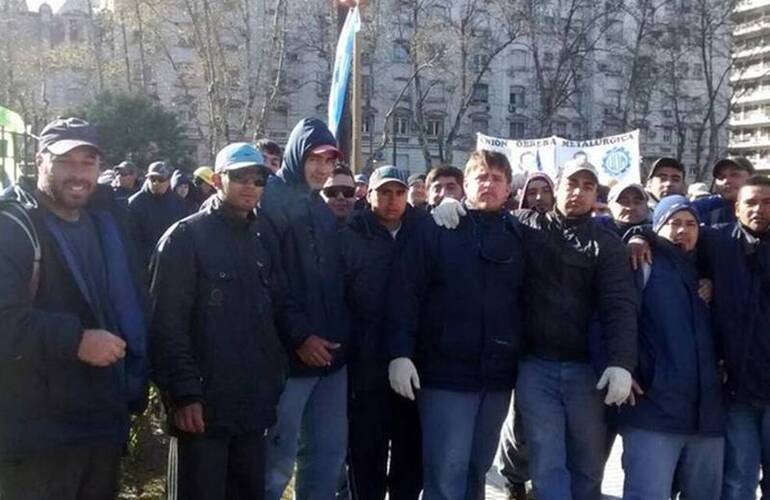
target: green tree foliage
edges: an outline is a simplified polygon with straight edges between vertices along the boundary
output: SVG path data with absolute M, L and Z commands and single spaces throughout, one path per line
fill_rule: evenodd
M 181 129 L 176 116 L 146 95 L 114 92 L 107 91 L 99 95 L 77 113 L 98 128 L 107 166 L 114 165 L 126 159 L 130 159 L 142 169 L 154 161 L 163 160 L 178 168 L 189 169 L 193 163 L 187 154 Z

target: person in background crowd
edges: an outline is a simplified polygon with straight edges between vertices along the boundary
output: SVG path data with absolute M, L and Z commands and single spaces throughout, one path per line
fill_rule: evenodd
M 709 190 L 707 185 L 702 182 L 697 182 L 688 186 L 687 194 L 688 198 L 692 201 L 712 196 L 712 194 Z
M 422 499 L 469 500 L 483 498 L 486 474 L 493 461 L 515 381 L 523 314 L 520 308 L 525 266 L 519 224 L 503 206 L 510 193 L 512 176 L 511 168 L 504 154 L 476 150 L 466 164 L 464 186 L 468 213 L 455 231 L 429 225 L 409 243 L 399 262 L 388 303 L 388 323 L 395 329 L 390 336 L 390 355 L 389 375 L 391 386 L 401 396 L 413 400 L 416 394 L 422 427 L 424 492 Z
M 116 175 L 113 169 L 108 169 L 101 172 L 97 180 L 97 184 L 111 186 L 115 181 Z
M 605 405 L 621 405 L 628 399 L 632 382 L 631 374 L 636 364 L 636 296 L 626 250 L 621 240 L 590 213 L 596 199 L 598 176 L 595 167 L 583 160 L 570 160 L 564 164 L 556 195 L 555 211 L 543 214 L 531 209 L 519 211 L 527 263 L 524 294 L 526 355 L 520 362 L 516 392 L 530 457 L 529 469 L 536 498 L 543 500 L 594 500 L 600 498 L 607 440 L 602 391 L 606 388 Z M 591 364 L 589 338 L 591 324 L 594 317 L 601 317 L 603 331 L 599 350 L 606 353 L 603 371 L 599 377 Z M 445 202 L 431 213 L 439 224 L 452 227 L 464 212 L 457 202 Z
M 355 177 L 355 183 L 356 187 L 355 196 L 356 201 L 354 207 L 355 210 L 362 210 L 367 208 L 367 199 L 366 201 L 368 190 L 368 176 L 364 174 L 356 174 Z
M 138 191 L 140 187 L 137 181 L 138 170 L 134 163 L 128 161 L 124 161 L 112 168 L 116 176 L 114 188 L 115 198 L 127 205 L 130 197 Z
M 353 210 L 355 202 L 355 186 L 354 177 L 351 171 L 346 167 L 338 166 L 333 170 L 331 175 L 324 184 L 321 190 L 321 196 L 333 213 L 339 224 L 345 224 Z
M 426 176 L 425 174 L 413 174 L 407 179 L 408 189 L 408 203 L 413 207 L 422 209 L 426 209 L 427 207 Z
M 501 434 L 501 440 L 496 460 L 499 473 L 503 476 L 509 500 L 527 500 L 526 484 L 530 479 L 528 468 L 529 457 L 524 437 L 522 422 L 516 402 L 516 397 L 514 393 Z M 543 214 L 552 211 L 555 203 L 553 182 L 548 175 L 542 172 L 533 172 L 528 174 L 522 188 L 519 191 L 519 209 L 532 209 Z
M 592 213 L 594 217 L 611 216 L 611 212 L 608 206 L 608 198 L 610 187 L 605 185 L 599 185 L 597 191 L 597 200 L 594 204 L 592 209 Z
M 532 209 L 542 213 L 548 212 L 552 210 L 555 203 L 553 182 L 547 174 L 540 172 L 533 172 L 528 175 L 519 195 L 519 209 Z
M 695 250 L 699 235 L 699 223 L 696 211 L 689 200 L 681 195 L 670 195 L 659 201 L 653 214 L 652 265 L 638 271 L 637 281 L 641 296 L 641 310 L 639 318 L 639 360 L 633 404 L 620 411 L 616 419 L 623 438 L 623 465 L 625 476 L 623 498 L 629 500 L 663 500 L 670 498 L 675 476 L 677 489 L 688 499 L 718 500 L 721 494 L 724 448 L 724 417 L 715 338 L 712 331 L 710 310 L 699 294 L 699 278 L 695 256 Z
M 183 218 L 189 214 L 183 200 L 169 189 L 172 170 L 168 164 L 158 160 L 149 166 L 144 185 L 142 189 L 130 197 L 128 205 L 134 242 L 137 247 L 145 269 L 149 266 L 151 256 L 158 241 L 165 231 L 175 222 Z
M 324 122 L 309 117 L 297 123 L 288 140 L 281 169 L 269 178 L 261 203 L 262 208 L 277 230 L 291 294 L 303 311 L 304 327 L 285 334 L 282 339 L 290 355 L 290 374 L 279 402 L 276 423 L 268 432 L 266 496 L 267 500 L 279 500 L 296 469 L 295 497 L 299 500 L 334 499 L 347 452 L 347 353 L 351 332 L 349 311 L 345 299 L 345 276 L 343 248 L 336 219 L 319 194 L 341 155 L 335 139 Z
M 191 193 L 194 188 L 188 175 L 181 170 L 178 169 L 173 172 L 170 184 L 171 190 L 183 200 L 187 214 L 189 215 L 197 211 L 199 207 L 192 199 Z
M 266 138 L 264 138 L 257 141 L 256 147 L 263 155 L 267 165 L 273 174 L 276 173 L 281 166 L 282 157 L 283 153 L 281 147 L 275 142 Z
M 438 206 L 445 197 L 460 201 L 464 198 L 463 185 L 464 179 L 462 171 L 454 167 L 448 166 L 439 166 L 432 169 L 428 174 L 425 182 L 428 193 L 428 204 L 431 209 Z
M 387 342 L 393 332 L 386 320 L 385 302 L 395 260 L 409 242 L 418 237 L 426 224 L 433 224 L 426 212 L 407 205 L 407 187 L 402 172 L 392 166 L 381 166 L 370 177 L 368 200 L 370 208 L 353 214 L 343 234 L 348 257 L 353 334 L 349 366 L 350 397 L 349 402 L 350 437 L 349 458 L 349 481 L 354 500 L 384 500 L 386 495 L 392 500 L 418 500 L 422 487 L 421 433 L 416 404 L 389 389 L 387 370 L 388 361 Z
M 684 167 L 679 161 L 674 158 L 668 157 L 662 157 L 655 161 L 652 166 L 647 180 L 646 189 L 649 196 L 648 205 L 651 211 L 660 200 L 669 195 L 678 194 L 682 195 L 686 194 L 686 172 Z
M 256 210 L 270 171 L 262 154 L 249 143 L 232 143 L 217 154 L 213 179 L 217 194 L 197 213 L 177 223 L 163 236 L 153 260 L 151 293 L 153 300 L 151 355 L 154 380 L 162 394 L 176 453 L 171 453 L 169 489 L 185 500 L 263 499 L 265 491 L 265 431 L 276 421 L 276 408 L 289 366 L 274 321 L 284 328 L 291 328 L 291 321 L 287 320 L 286 291 L 277 237 L 263 215 Z
M 706 225 L 714 225 L 722 223 L 732 223 L 736 222 L 735 209 L 735 204 L 738 192 L 742 186 L 754 173 L 754 166 L 749 160 L 743 157 L 724 158 L 716 162 L 712 171 L 714 182 L 715 195 L 698 201 L 694 204 L 699 213 L 701 222 Z
M 649 210 L 647 206 L 648 196 L 642 185 L 637 183 L 623 182 L 615 185 L 610 191 L 608 197 L 608 205 L 618 236 L 623 237 L 629 229 L 649 222 Z
M 121 456 L 129 438 L 129 412 L 141 413 L 146 405 L 147 377 L 146 342 L 146 303 L 143 274 L 130 240 L 124 207 L 114 199 L 112 189 L 96 184 L 102 154 L 95 128 L 79 118 L 62 118 L 49 123 L 40 134 L 37 157 L 37 184 L 30 180 L 9 189 L 0 201 L 0 410 L 0 497 L 4 500 L 103 500 L 117 497 Z
M 215 192 L 215 188 L 213 184 L 213 178 L 214 172 L 209 166 L 200 166 L 194 172 L 192 182 L 194 188 L 190 194 L 191 200 L 200 206 Z

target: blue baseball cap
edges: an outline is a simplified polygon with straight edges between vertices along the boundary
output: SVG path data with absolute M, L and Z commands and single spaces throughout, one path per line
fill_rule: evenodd
M 262 167 L 266 168 L 266 163 L 263 154 L 252 144 L 244 142 L 239 142 L 227 145 L 217 154 L 215 164 L 215 172 L 219 173 L 229 171 L 250 167 Z

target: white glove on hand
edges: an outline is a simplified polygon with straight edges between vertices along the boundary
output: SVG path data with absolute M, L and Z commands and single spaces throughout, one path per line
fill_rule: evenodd
M 415 399 L 413 388 L 420 389 L 420 380 L 416 368 L 411 359 L 405 357 L 401 357 L 391 360 L 388 368 L 390 385 L 393 390 L 400 395 L 411 400 Z
M 605 369 L 596 387 L 599 391 L 608 386 L 607 393 L 604 402 L 608 405 L 622 405 L 629 396 L 632 385 L 632 377 L 629 371 L 623 368 L 610 366 Z
M 459 225 L 461 217 L 465 216 L 467 213 L 461 202 L 449 197 L 445 197 L 438 206 L 432 209 L 431 214 L 436 224 L 449 229 L 454 229 Z

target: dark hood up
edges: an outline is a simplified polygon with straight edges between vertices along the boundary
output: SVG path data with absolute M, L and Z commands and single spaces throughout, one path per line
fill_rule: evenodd
M 181 185 L 187 184 L 192 188 L 191 180 L 189 176 L 181 170 L 177 169 L 173 173 L 170 184 L 170 188 L 173 192 Z
M 521 191 L 521 194 L 519 202 L 519 209 L 525 209 L 532 208 L 526 205 L 526 193 L 528 189 L 531 182 L 535 180 L 542 180 L 546 182 L 550 187 L 555 197 L 555 192 L 554 183 L 552 179 L 546 174 L 542 172 L 534 172 L 529 174 Z
M 311 150 L 322 145 L 332 145 L 337 148 L 337 141 L 324 122 L 315 118 L 304 118 L 297 123 L 290 135 L 284 153 L 282 165 L 276 174 L 288 184 L 293 186 L 307 188 L 304 171 L 304 162 Z

